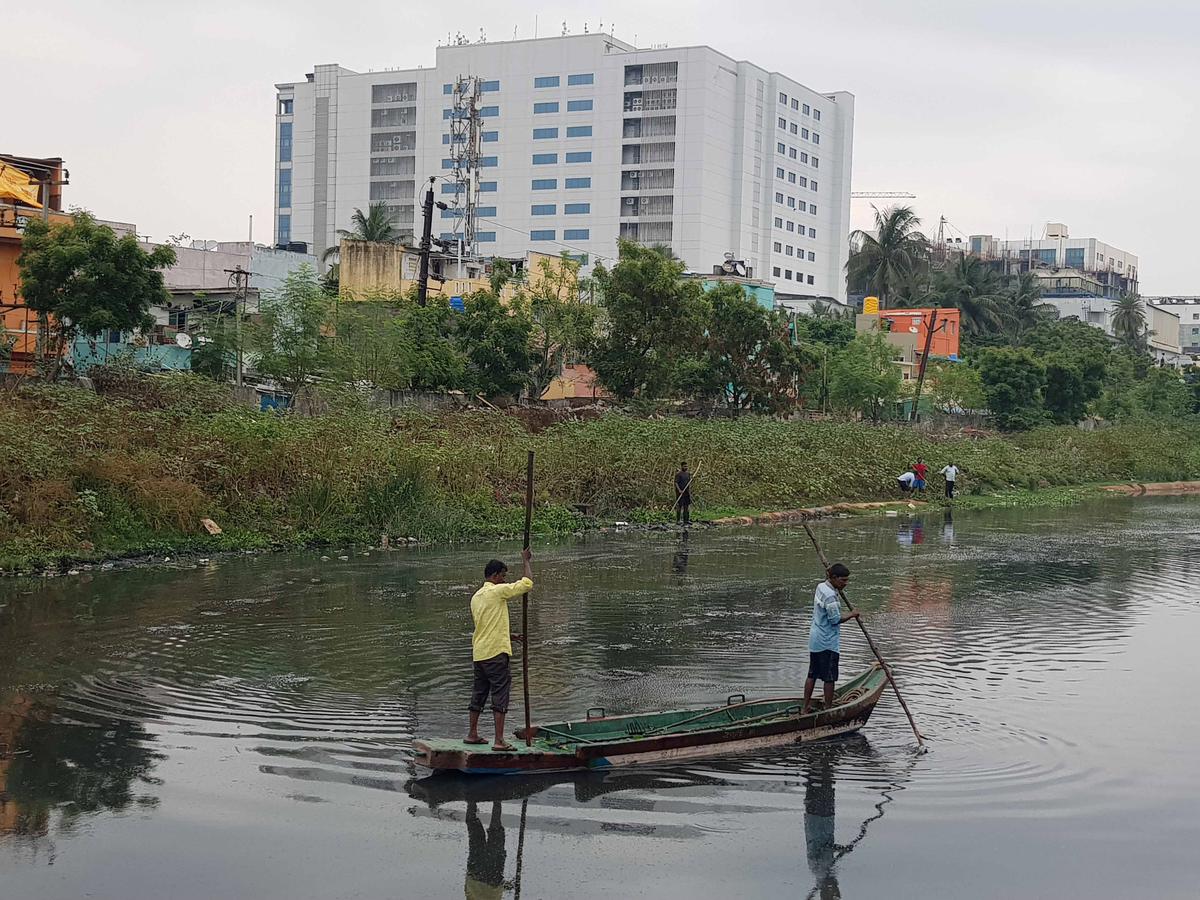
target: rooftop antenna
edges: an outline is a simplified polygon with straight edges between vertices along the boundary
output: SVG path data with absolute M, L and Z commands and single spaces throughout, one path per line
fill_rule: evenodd
M 486 40 L 485 29 L 482 27 L 480 27 L 480 32 L 479 43 L 483 44 L 487 42 Z
M 588 24 L 589 23 L 585 22 L 583 29 L 584 34 L 588 34 L 589 33 Z
M 562 24 L 562 35 L 565 36 L 568 34 L 567 22 L 564 20 Z

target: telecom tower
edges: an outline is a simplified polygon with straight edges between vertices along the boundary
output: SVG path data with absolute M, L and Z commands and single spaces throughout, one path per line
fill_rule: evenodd
M 459 76 L 454 84 L 452 112 L 450 122 L 450 154 L 453 164 L 452 174 L 455 184 L 453 233 L 457 244 L 459 260 L 477 257 L 477 213 L 480 185 L 481 139 L 480 120 L 481 82 L 476 76 Z

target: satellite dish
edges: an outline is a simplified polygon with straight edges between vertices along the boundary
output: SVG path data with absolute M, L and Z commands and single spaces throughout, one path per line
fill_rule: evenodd
M 184 349 L 191 349 L 193 342 L 191 336 L 183 332 L 178 332 L 175 337 L 175 343 L 180 347 Z

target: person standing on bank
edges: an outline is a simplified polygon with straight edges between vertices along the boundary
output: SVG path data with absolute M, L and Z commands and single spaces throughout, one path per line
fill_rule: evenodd
M 686 462 L 681 462 L 680 469 L 675 476 L 676 502 L 676 522 L 685 526 L 690 526 L 690 506 L 692 502 L 691 490 L 692 474 L 689 470 Z
M 861 618 L 859 612 L 854 610 L 843 616 L 840 609 L 839 594 L 849 582 L 850 572 L 845 565 L 837 563 L 829 568 L 827 579 L 815 588 L 809 646 L 810 650 L 810 667 L 804 689 L 802 716 L 810 713 L 812 696 L 817 679 L 823 681 L 824 709 L 832 707 L 835 684 L 838 678 L 838 666 L 840 650 L 840 625 L 848 620 Z
M 510 667 L 513 639 L 521 641 L 523 636 L 510 633 L 508 603 L 530 591 L 533 587 L 530 550 L 523 549 L 523 577 L 515 582 L 506 582 L 508 567 L 500 560 L 490 560 L 485 567 L 485 583 L 472 597 L 470 606 L 475 627 L 473 635 L 473 684 L 469 710 L 469 732 L 464 742 L 475 746 L 488 743 L 478 733 L 479 717 L 490 694 L 496 736 L 491 749 L 499 751 L 511 751 L 516 749 L 504 739 L 504 723 L 509 704 L 512 681 Z
M 923 495 L 925 490 L 928 472 L 928 466 L 924 463 L 923 458 L 918 457 L 915 464 L 913 464 L 912 469 L 916 476 L 916 481 L 914 485 L 915 492 Z
M 945 497 L 948 499 L 953 499 L 955 490 L 957 477 L 960 471 L 958 467 L 952 461 L 940 470 L 945 479 Z

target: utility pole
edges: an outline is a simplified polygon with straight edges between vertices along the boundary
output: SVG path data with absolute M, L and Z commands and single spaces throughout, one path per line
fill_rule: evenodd
M 433 184 L 436 178 L 431 176 L 423 204 L 423 230 L 421 242 L 419 248 L 420 263 L 418 287 L 418 304 L 422 307 L 426 305 L 427 297 L 429 270 L 429 262 L 431 250 L 431 235 L 434 200 Z
M 924 381 L 929 354 L 934 333 L 937 329 L 936 325 L 938 309 L 934 308 L 931 313 L 922 356 L 919 368 L 918 378 L 912 411 L 910 417 L 910 422 L 915 424 Z
M 234 296 L 236 359 L 236 385 L 240 388 L 243 384 L 242 312 L 244 311 L 248 282 L 251 272 L 244 270 L 240 264 L 233 269 L 223 270 L 230 275 L 229 282 L 235 289 Z

